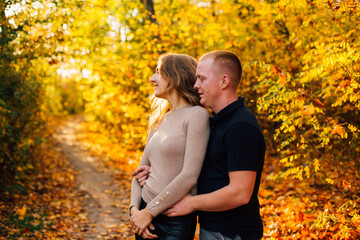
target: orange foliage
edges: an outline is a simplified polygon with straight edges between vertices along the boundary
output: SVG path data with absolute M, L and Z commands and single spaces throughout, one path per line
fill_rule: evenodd
M 84 124 L 84 135 L 79 137 L 97 154 L 105 156 L 104 161 L 109 165 L 129 172 L 137 166 L 146 140 L 149 101 L 148 97 L 152 90 L 148 80 L 153 73 L 158 57 L 165 52 L 185 53 L 197 58 L 204 53 L 216 49 L 228 49 L 239 55 L 244 67 L 244 76 L 238 92 L 248 100 L 247 105 L 259 117 L 267 141 L 268 152 L 260 197 L 266 239 L 359 239 L 359 220 L 360 138 L 359 121 L 360 99 L 360 60 L 359 1 L 308 1 L 304 0 L 254 1 L 173 1 L 169 4 L 153 0 L 155 11 L 150 18 L 143 1 L 112 0 L 106 1 L 55 1 L 45 0 L 34 3 L 30 1 L 7 1 L 0 5 L 2 43 L 0 75 L 6 80 L 0 83 L 0 96 L 1 140 L 0 148 L 4 153 L 0 159 L 3 169 L 9 169 L 12 176 L 23 176 L 36 161 L 29 161 L 27 154 L 41 142 L 37 140 L 39 120 L 52 115 L 64 115 L 85 109 L 89 122 Z M 73 207 L 65 210 L 66 220 L 56 214 L 63 207 L 53 202 L 67 194 L 63 188 L 72 187 L 72 182 L 65 182 L 61 175 L 73 176 L 65 171 L 61 174 L 45 174 L 50 180 L 47 188 L 57 187 L 57 193 L 37 197 L 43 199 L 55 225 L 46 223 L 48 237 L 69 237 L 72 233 L 54 232 L 74 220 Z M 7 234 L 11 236 L 38 234 L 35 227 L 39 222 L 38 212 L 32 209 L 33 199 L 25 200 L 19 195 L 7 196 L 17 201 L 13 214 L 8 212 L 4 204 L 0 206 L 2 213 L 14 216 L 19 223 L 32 216 L 31 224 L 12 226 Z M 18 13 L 5 14 L 5 7 L 17 6 Z M 1 232 L 8 226 L 2 220 Z M 57 180 L 61 186 L 50 185 Z
M 75 180 L 76 174 L 71 168 L 62 155 L 55 147 L 55 143 L 52 140 L 41 145 L 41 153 L 38 154 L 38 164 L 27 170 L 25 175 L 17 179 L 18 189 L 19 193 L 9 192 L 5 192 L 0 201 L 0 211 L 1 215 L 0 224 L 0 239 L 47 239 L 80 238 L 82 234 L 92 228 L 91 224 L 87 221 L 87 217 L 82 205 L 82 196 L 80 192 L 76 190 Z M 24 192 L 20 192 L 22 188 Z
M 360 203 L 360 199 L 353 199 L 353 195 L 359 192 L 360 181 L 356 186 L 352 186 L 349 182 L 344 180 L 341 184 L 329 186 L 325 184 L 319 185 L 314 185 L 308 182 L 294 179 L 289 179 L 286 181 L 275 182 L 271 179 L 272 169 L 276 168 L 276 164 L 278 160 L 274 157 L 268 157 L 264 169 L 259 195 L 261 215 L 264 222 L 264 239 L 352 239 L 356 239 L 360 237 L 360 216 L 358 212 L 358 207 Z M 107 136 L 95 131 L 90 131 L 92 122 L 83 122 L 83 131 L 78 135 L 78 139 L 82 141 L 94 154 L 103 158 L 105 163 L 111 168 L 118 168 L 123 170 L 132 171 L 137 165 L 128 165 L 126 161 L 130 159 L 134 161 L 141 156 L 141 153 L 129 152 L 124 148 L 116 154 L 112 154 L 111 148 L 119 148 L 122 144 L 116 144 Z M 349 173 L 343 172 L 344 178 Z M 324 171 L 329 171 L 329 169 L 321 169 Z

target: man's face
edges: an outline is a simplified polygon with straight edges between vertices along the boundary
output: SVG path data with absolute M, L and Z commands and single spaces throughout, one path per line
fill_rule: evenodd
M 210 108 L 216 112 L 216 108 L 219 97 L 221 93 L 221 78 L 219 74 L 217 74 L 216 67 L 213 63 L 215 61 L 212 59 L 206 59 L 199 62 L 197 68 L 196 75 L 197 79 L 194 88 L 198 91 L 200 98 L 200 103 L 205 106 Z

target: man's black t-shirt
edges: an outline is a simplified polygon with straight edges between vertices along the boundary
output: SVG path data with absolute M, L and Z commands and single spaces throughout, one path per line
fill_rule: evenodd
M 257 197 L 264 160 L 266 146 L 264 137 L 260 126 L 255 117 L 244 104 L 244 98 L 240 98 L 232 103 L 210 118 L 211 131 L 206 154 L 202 170 L 198 180 L 198 194 L 204 194 L 212 192 L 222 188 L 229 184 L 229 171 L 255 171 L 257 172 L 254 190 L 249 203 L 231 210 L 220 212 L 199 212 L 199 218 L 200 226 L 208 231 L 219 232 L 228 237 L 233 237 L 238 234 L 243 239 L 261 239 L 263 232 L 263 226 L 259 211 L 259 202 Z

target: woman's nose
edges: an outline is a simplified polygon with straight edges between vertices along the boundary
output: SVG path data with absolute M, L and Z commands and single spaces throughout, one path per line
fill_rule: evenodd
M 154 83 L 156 80 L 156 74 L 154 74 L 150 79 L 149 81 L 152 83 Z

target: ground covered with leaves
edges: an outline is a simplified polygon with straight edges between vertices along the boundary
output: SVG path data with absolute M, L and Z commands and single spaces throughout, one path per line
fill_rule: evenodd
M 312 183 L 295 179 L 288 179 L 277 182 L 271 179 L 271 169 L 268 164 L 265 170 L 259 193 L 259 198 L 261 206 L 261 214 L 264 221 L 264 239 L 360 239 L 360 210 L 359 181 L 357 185 L 352 185 L 345 181 L 341 184 L 337 185 Z M 267 161 L 272 161 L 268 157 Z
M 38 161 L 37 165 L 28 167 L 25 173 L 17 179 L 17 184 L 12 192 L 7 192 L 1 197 L 0 208 L 1 213 L 0 226 L 0 239 L 48 239 L 52 238 L 59 239 L 81 239 L 83 234 L 92 230 L 92 224 L 87 221 L 87 216 L 82 205 L 83 196 L 76 188 L 75 181 L 76 173 L 71 167 L 62 154 L 55 146 L 54 140 L 49 139 L 46 143 L 42 144 L 37 155 Z
M 79 188 L 78 176 L 79 172 L 74 170 L 68 159 L 64 155 L 56 139 L 50 134 L 45 142 L 40 145 L 33 156 L 37 160 L 32 164 L 28 164 L 26 168 L 18 169 L 19 174 L 13 187 L 8 189 L 0 198 L 0 239 L 131 239 L 133 235 L 129 222 L 119 218 L 118 228 L 107 228 L 105 232 L 100 233 L 96 232 L 96 222 L 90 219 L 86 207 L 86 203 L 89 196 Z M 116 186 L 129 186 L 129 176 L 124 176 L 124 172 L 116 172 L 112 177 Z M 113 206 L 114 208 L 127 208 L 127 203 L 130 193 L 130 189 L 120 189 L 119 191 L 125 193 L 125 204 L 118 203 L 122 206 Z M 99 216 L 105 215 L 108 213 L 99 213 Z
M 339 170 L 338 174 L 344 176 L 344 179 L 354 179 L 351 183 L 344 180 L 339 184 L 330 184 L 321 180 L 312 182 L 293 178 L 277 181 L 273 179 L 274 173 L 278 166 L 276 157 L 269 154 L 266 159 L 259 196 L 261 207 L 261 213 L 264 223 L 264 239 L 354 239 L 360 239 L 360 197 L 359 190 L 360 182 L 354 178 L 349 177 L 347 172 Z M 134 151 L 127 150 L 125 146 L 119 143 L 98 131 L 94 130 L 94 123 L 86 122 L 82 124 L 85 130 L 79 138 L 93 153 L 103 156 L 103 158 L 108 167 L 113 168 L 118 168 L 129 172 L 136 167 L 141 156 L 141 149 Z M 323 167 L 322 171 L 332 171 Z
M 1 217 L 0 222 L 0 239 L 86 239 L 90 236 L 100 239 L 133 239 L 133 233 L 129 224 L 126 220 L 122 219 L 121 229 L 111 229 L 105 234 L 95 235 L 95 222 L 89 220 L 84 204 L 86 195 L 78 189 L 76 178 L 78 173 L 72 167 L 61 151 L 55 139 L 49 137 L 47 141 L 41 145 L 37 151 L 36 157 L 38 160 L 36 165 L 30 165 L 26 168 L 18 170 L 24 173 L 18 177 L 12 192 L 8 191 L 1 197 L 0 206 Z M 276 166 L 269 156 L 265 165 L 259 197 L 261 206 L 261 214 L 264 221 L 264 239 L 360 239 L 359 184 L 344 181 L 340 184 L 333 184 L 304 181 L 297 179 L 291 179 L 276 181 L 271 177 Z M 92 123 L 84 122 L 76 126 L 82 130 L 76 132 L 76 137 L 86 148 L 91 154 L 101 160 L 107 168 L 114 170 L 112 177 L 115 183 L 122 187 L 124 199 L 122 209 L 129 202 L 131 177 L 130 173 L 137 165 L 141 152 L 141 148 L 137 151 L 126 150 L 125 146 L 104 134 L 93 130 Z

